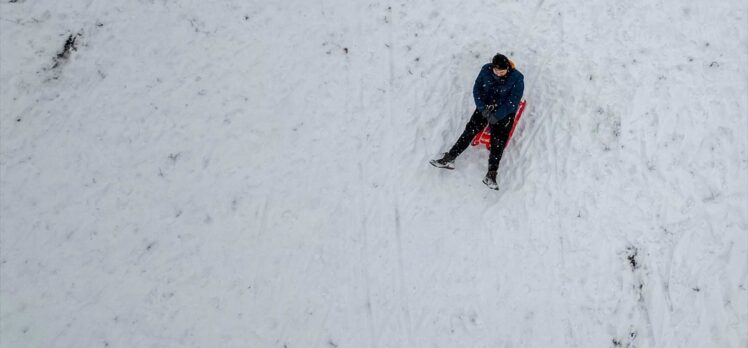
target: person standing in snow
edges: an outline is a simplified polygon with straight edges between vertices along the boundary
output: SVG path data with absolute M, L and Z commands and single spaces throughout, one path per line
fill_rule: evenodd
M 507 57 L 501 54 L 496 54 L 490 63 L 482 67 L 473 87 L 473 93 L 476 109 L 462 134 L 449 151 L 445 153 L 441 159 L 434 159 L 429 162 L 438 168 L 454 169 L 454 160 L 467 148 L 474 137 L 489 124 L 491 139 L 490 154 L 488 162 L 488 171 L 482 182 L 492 189 L 498 190 L 496 178 L 498 168 L 506 142 L 513 125 L 515 116 L 524 91 L 524 77 Z

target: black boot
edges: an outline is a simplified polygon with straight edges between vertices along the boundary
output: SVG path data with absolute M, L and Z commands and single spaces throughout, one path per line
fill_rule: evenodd
M 491 189 L 496 190 L 500 190 L 496 181 L 497 171 L 488 171 L 486 175 L 483 180 L 483 183 Z
M 436 167 L 441 168 L 450 169 L 454 169 L 454 162 L 455 158 L 450 155 L 448 154 L 450 153 L 444 153 L 443 157 L 440 159 L 434 159 L 430 161 L 430 165 L 431 164 Z

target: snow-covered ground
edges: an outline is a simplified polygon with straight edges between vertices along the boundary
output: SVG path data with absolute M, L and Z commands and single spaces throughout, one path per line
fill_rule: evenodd
M 2 0 L 0 7 L 0 347 L 354 347 L 748 347 L 748 4 L 745 0 L 523 1 L 400 1 Z M 457 171 L 437 170 L 426 163 L 455 142 L 473 108 L 471 86 L 480 67 L 497 51 L 510 55 L 525 76 L 528 108 L 501 164 L 498 194 L 481 185 L 488 152 L 474 147 L 457 159 Z

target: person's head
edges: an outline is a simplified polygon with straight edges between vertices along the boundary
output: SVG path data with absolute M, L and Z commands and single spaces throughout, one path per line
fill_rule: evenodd
M 492 58 L 491 68 L 494 74 L 500 77 L 502 77 L 506 75 L 512 67 L 510 62 L 508 58 L 502 54 L 498 53 Z

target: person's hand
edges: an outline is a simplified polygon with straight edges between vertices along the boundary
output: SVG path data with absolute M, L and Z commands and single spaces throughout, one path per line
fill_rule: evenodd
M 488 118 L 488 120 L 489 124 L 494 125 L 498 123 L 499 121 L 496 115 L 495 114 L 491 114 Z
M 514 116 L 509 116 L 502 120 L 501 121 L 503 123 L 502 127 L 509 128 L 509 127 L 513 121 Z M 495 114 L 488 118 L 489 123 L 493 125 L 499 123 L 500 121 L 497 117 Z
M 482 113 L 483 117 L 488 120 L 490 120 L 493 115 L 495 110 L 496 110 L 496 105 L 487 105 L 484 109 Z

